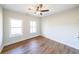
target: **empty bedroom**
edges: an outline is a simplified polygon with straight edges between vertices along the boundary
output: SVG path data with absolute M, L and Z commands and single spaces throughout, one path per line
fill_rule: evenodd
M 0 4 L 0 53 L 3 54 L 79 54 L 79 5 L 77 4 Z

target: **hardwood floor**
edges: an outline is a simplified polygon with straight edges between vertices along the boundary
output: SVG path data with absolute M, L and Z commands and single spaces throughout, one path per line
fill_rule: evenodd
M 4 47 L 2 53 L 3 54 L 78 54 L 79 52 L 79 50 L 77 50 L 68 46 L 62 44 L 54 41 L 41 36 L 39 36 L 34 38 L 33 38 L 23 41 L 10 45 Z

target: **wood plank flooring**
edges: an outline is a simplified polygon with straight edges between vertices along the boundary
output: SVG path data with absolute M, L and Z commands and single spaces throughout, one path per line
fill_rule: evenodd
M 79 50 L 77 50 L 73 48 L 62 44 L 54 41 L 41 36 L 40 36 L 26 40 L 13 44 L 6 46 L 3 48 L 2 54 L 78 54 L 79 52 Z

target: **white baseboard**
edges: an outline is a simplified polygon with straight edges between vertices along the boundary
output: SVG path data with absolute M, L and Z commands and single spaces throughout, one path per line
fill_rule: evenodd
M 67 43 L 60 41 L 56 40 L 53 38 L 46 35 L 37 35 L 33 36 L 30 37 L 26 38 L 25 38 L 18 40 L 7 43 L 2 46 L 5 46 L 16 43 L 24 40 L 28 39 L 39 36 L 42 36 L 55 41 L 63 44 L 71 47 L 79 50 L 79 48 L 76 47 Z M 2 49 L 1 47 L 0 51 L 0 53 Z
M 57 40 L 56 40 L 53 38 L 46 35 L 42 35 L 42 36 L 55 41 L 60 43 L 71 47 L 75 49 L 79 50 L 79 47 L 77 47 L 73 45 L 67 43 Z
M 18 40 L 14 40 L 16 41 L 9 42 L 5 44 L 2 45 L 5 46 L 12 44 L 25 40 L 35 37 L 39 36 L 41 35 L 34 35 L 36 36 L 27 37 L 29 38 L 25 38 Z
M 0 54 L 2 51 L 3 47 L 4 46 L 0 47 Z

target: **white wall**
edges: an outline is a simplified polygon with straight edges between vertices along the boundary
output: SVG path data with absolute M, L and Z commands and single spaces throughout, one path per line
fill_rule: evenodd
M 31 16 L 30 16 L 20 13 L 8 10 L 5 10 L 4 8 L 4 22 L 3 20 L 4 24 L 4 46 L 7 45 L 20 41 L 33 37 L 40 35 L 40 25 L 39 27 L 40 23 L 40 22 L 39 18 L 38 18 Z M 13 38 L 9 38 L 9 29 L 8 27 L 9 23 L 9 19 L 11 18 L 15 18 L 24 20 L 23 21 L 23 36 L 21 36 Z M 32 19 L 33 20 L 37 22 L 37 33 L 33 34 L 30 33 L 30 29 L 29 26 L 30 28 L 29 23 Z
M 3 19 L 2 8 L 0 6 L 0 53 L 2 49 L 2 45 L 3 35 Z
M 5 10 L 4 8 L 4 22 L 3 20 L 4 24 L 4 46 L 7 45 L 17 42 L 23 40 L 36 36 L 41 34 L 42 35 L 47 37 L 53 40 L 60 42 L 64 44 L 69 45 L 72 47 L 79 49 L 79 39 L 77 38 L 79 35 L 79 8 L 75 8 L 70 10 L 69 10 L 56 14 L 54 14 L 54 15 L 42 18 L 38 18 L 26 15 L 16 12 L 8 10 Z M 22 19 L 23 21 L 23 36 L 13 38 L 9 38 L 9 31 L 8 27 L 9 23 L 9 18 L 12 18 L 10 17 L 15 18 Z M 33 34 L 29 33 L 29 22 L 30 20 L 34 20 L 37 21 L 38 25 L 37 26 L 37 33 Z
M 79 49 L 79 38 L 78 40 L 79 34 L 79 7 L 75 8 L 74 8 L 70 10 L 67 10 L 63 12 L 56 14 L 54 14 L 54 15 L 43 18 L 42 19 L 42 35 L 53 40 L 60 42 L 64 44 L 68 45 L 77 49 Z

